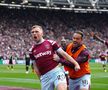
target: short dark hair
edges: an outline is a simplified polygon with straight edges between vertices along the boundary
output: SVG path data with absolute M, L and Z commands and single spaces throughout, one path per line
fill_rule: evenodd
M 77 31 L 74 33 L 80 34 L 83 39 L 84 35 L 82 31 Z

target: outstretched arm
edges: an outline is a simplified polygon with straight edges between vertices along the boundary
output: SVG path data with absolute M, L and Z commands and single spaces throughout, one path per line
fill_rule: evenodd
M 78 70 L 80 69 L 80 68 L 79 64 L 69 55 L 61 48 L 60 47 L 57 51 L 63 58 L 69 61 L 73 64 L 74 64 L 75 68 L 73 69 Z
M 54 53 L 53 60 L 57 61 L 57 62 L 62 64 L 63 65 L 68 66 L 72 68 L 74 68 L 74 64 L 69 61 L 64 59 L 65 58 L 60 58 L 59 55 L 55 54 Z
M 99 41 L 107 46 L 108 49 L 108 41 L 106 41 L 100 38 L 99 36 L 95 35 L 93 37 L 94 39 Z
M 80 64 L 88 61 L 90 57 L 90 55 L 87 49 L 85 49 L 85 50 L 81 52 L 81 53 L 76 60 L 78 64 L 79 63 Z M 62 64 L 63 65 L 70 66 L 68 67 L 74 68 L 75 65 L 69 61 L 65 60 L 64 58 L 60 58 L 56 53 L 54 56 L 54 60 L 57 61 L 57 62 Z

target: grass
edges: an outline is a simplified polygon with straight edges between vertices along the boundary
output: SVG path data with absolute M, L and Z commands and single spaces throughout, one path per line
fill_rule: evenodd
M 30 71 L 30 73 L 28 74 L 25 73 L 25 66 L 23 65 L 16 65 L 14 66 L 14 70 L 8 70 L 6 65 L 0 65 L 0 86 L 11 86 L 20 87 L 31 88 L 35 88 L 39 89 L 40 87 L 40 82 L 38 78 L 35 74 Z
M 27 74 L 25 72 L 25 66 L 23 65 L 16 65 L 14 66 L 14 70 L 8 70 L 6 65 L 0 65 L 0 86 L 11 86 L 20 87 L 29 88 L 36 89 L 34 88 L 40 89 L 40 82 L 38 78 L 35 74 L 31 72 L 31 69 L 29 74 Z M 102 65 L 98 63 L 90 63 L 92 73 L 91 84 L 91 90 L 108 90 L 108 72 L 107 72 L 105 73 L 102 68 Z M 108 69 L 106 70 L 108 71 Z
M 105 72 L 104 72 L 101 64 L 97 63 L 90 63 L 92 73 L 91 84 L 91 90 L 108 90 L 108 72 Z M 108 71 L 108 65 L 107 67 L 107 71 Z

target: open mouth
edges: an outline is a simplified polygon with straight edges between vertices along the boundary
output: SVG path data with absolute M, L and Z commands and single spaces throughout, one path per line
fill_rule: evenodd
M 77 44 L 77 42 L 73 42 L 73 44 Z
M 35 36 L 32 38 L 37 39 L 37 37 Z

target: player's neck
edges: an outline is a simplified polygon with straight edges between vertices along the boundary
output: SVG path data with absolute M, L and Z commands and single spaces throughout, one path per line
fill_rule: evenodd
M 41 40 L 35 43 L 36 45 L 40 44 L 44 42 L 44 41 L 43 37 Z

